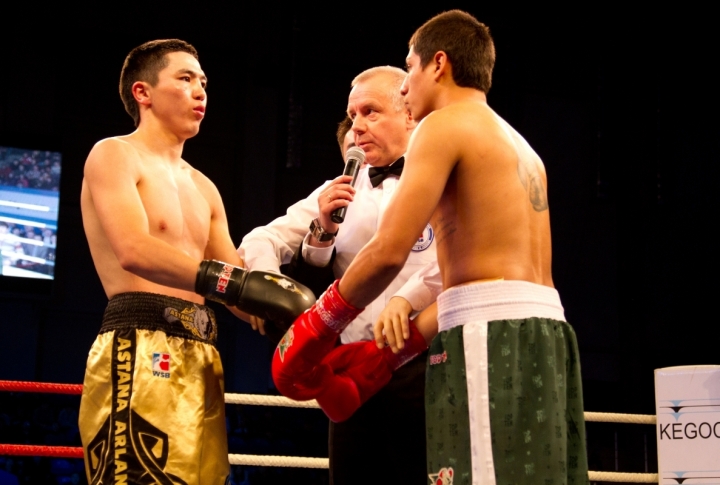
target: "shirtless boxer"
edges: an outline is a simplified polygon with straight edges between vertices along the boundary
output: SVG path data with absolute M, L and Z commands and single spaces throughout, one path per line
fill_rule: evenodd
M 88 356 L 79 422 L 89 484 L 110 483 L 224 484 L 229 473 L 225 424 L 222 368 L 216 346 L 217 328 L 213 311 L 204 305 L 205 297 L 237 308 L 241 311 L 279 320 L 291 320 L 315 301 L 311 292 L 287 279 L 266 273 L 245 271 L 230 238 L 223 204 L 215 185 L 181 158 L 185 140 L 197 134 L 206 110 L 206 79 L 192 46 L 180 40 L 157 40 L 139 46 L 126 57 L 120 79 L 120 95 L 137 128 L 133 134 L 105 139 L 96 144 L 86 160 L 81 199 L 83 222 L 93 260 L 109 302 L 99 334 Z
M 317 342 L 332 331 L 340 331 L 348 317 L 366 305 L 398 273 L 418 233 L 430 219 L 437 232 L 439 261 L 444 291 L 438 299 L 439 335 L 433 340 L 428 361 L 426 396 L 429 475 L 433 482 L 453 478 L 475 484 L 547 484 L 588 483 L 581 382 L 575 333 L 565 319 L 551 273 L 551 245 L 545 170 L 538 156 L 521 136 L 489 107 L 486 99 L 495 58 L 494 47 L 488 28 L 463 11 L 443 12 L 423 25 L 411 38 L 403 95 L 413 117 L 420 122 L 408 145 L 406 169 L 389 208 L 375 236 L 357 256 L 340 281 L 294 323 L 295 332 Z M 360 394 L 372 386 L 358 359 L 348 358 L 339 366 L 352 369 L 352 375 L 336 370 L 336 379 L 354 380 Z M 406 338 L 387 325 L 384 333 L 395 333 L 396 341 Z

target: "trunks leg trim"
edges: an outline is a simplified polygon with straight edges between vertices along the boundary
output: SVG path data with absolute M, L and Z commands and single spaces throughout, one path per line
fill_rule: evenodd
M 465 359 L 466 366 L 469 421 L 471 430 L 479 430 L 470 434 L 472 481 L 472 485 L 495 485 L 496 481 L 492 445 L 490 414 L 488 370 L 488 321 L 480 321 L 467 324 L 463 326 L 463 335 Z

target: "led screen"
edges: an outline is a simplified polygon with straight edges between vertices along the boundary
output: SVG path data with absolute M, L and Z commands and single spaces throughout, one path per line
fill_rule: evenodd
M 61 170 L 61 156 L 60 152 L 32 150 L 0 146 L 0 252 L 2 259 L 1 274 L 7 276 L 46 279 L 53 279 L 56 255 L 60 176 Z

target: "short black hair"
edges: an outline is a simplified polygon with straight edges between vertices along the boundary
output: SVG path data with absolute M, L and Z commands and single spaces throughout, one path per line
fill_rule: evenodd
M 169 64 L 165 55 L 174 52 L 185 52 L 190 54 L 198 60 L 198 53 L 192 45 L 182 40 L 176 39 L 161 39 L 147 42 L 133 49 L 127 56 L 122 67 L 119 86 L 120 95 L 127 112 L 133 119 L 136 127 L 140 124 L 139 108 L 132 92 L 132 85 L 138 81 L 148 82 L 153 87 L 158 81 L 158 73 Z
M 471 87 L 487 93 L 491 87 L 493 70 L 495 61 L 495 47 L 488 27 L 475 19 L 471 14 L 458 10 L 451 10 L 440 14 L 429 20 L 414 33 L 410 40 L 409 45 L 420 58 L 421 67 L 425 68 L 437 52 L 442 51 L 446 53 L 451 65 L 452 76 L 455 84 L 461 87 Z

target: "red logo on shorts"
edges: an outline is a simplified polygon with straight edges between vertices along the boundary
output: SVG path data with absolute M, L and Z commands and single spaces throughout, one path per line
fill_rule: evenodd
M 433 355 L 429 355 L 430 365 L 434 365 L 443 363 L 447 361 L 447 352 L 445 351 L 441 354 L 437 354 Z
M 154 376 L 158 377 L 169 378 L 170 376 L 170 353 L 159 353 L 155 352 L 157 353 L 153 353 L 152 364 L 152 371 Z
M 452 467 L 444 467 L 436 474 L 429 474 L 431 485 L 452 485 L 453 483 L 454 472 Z

